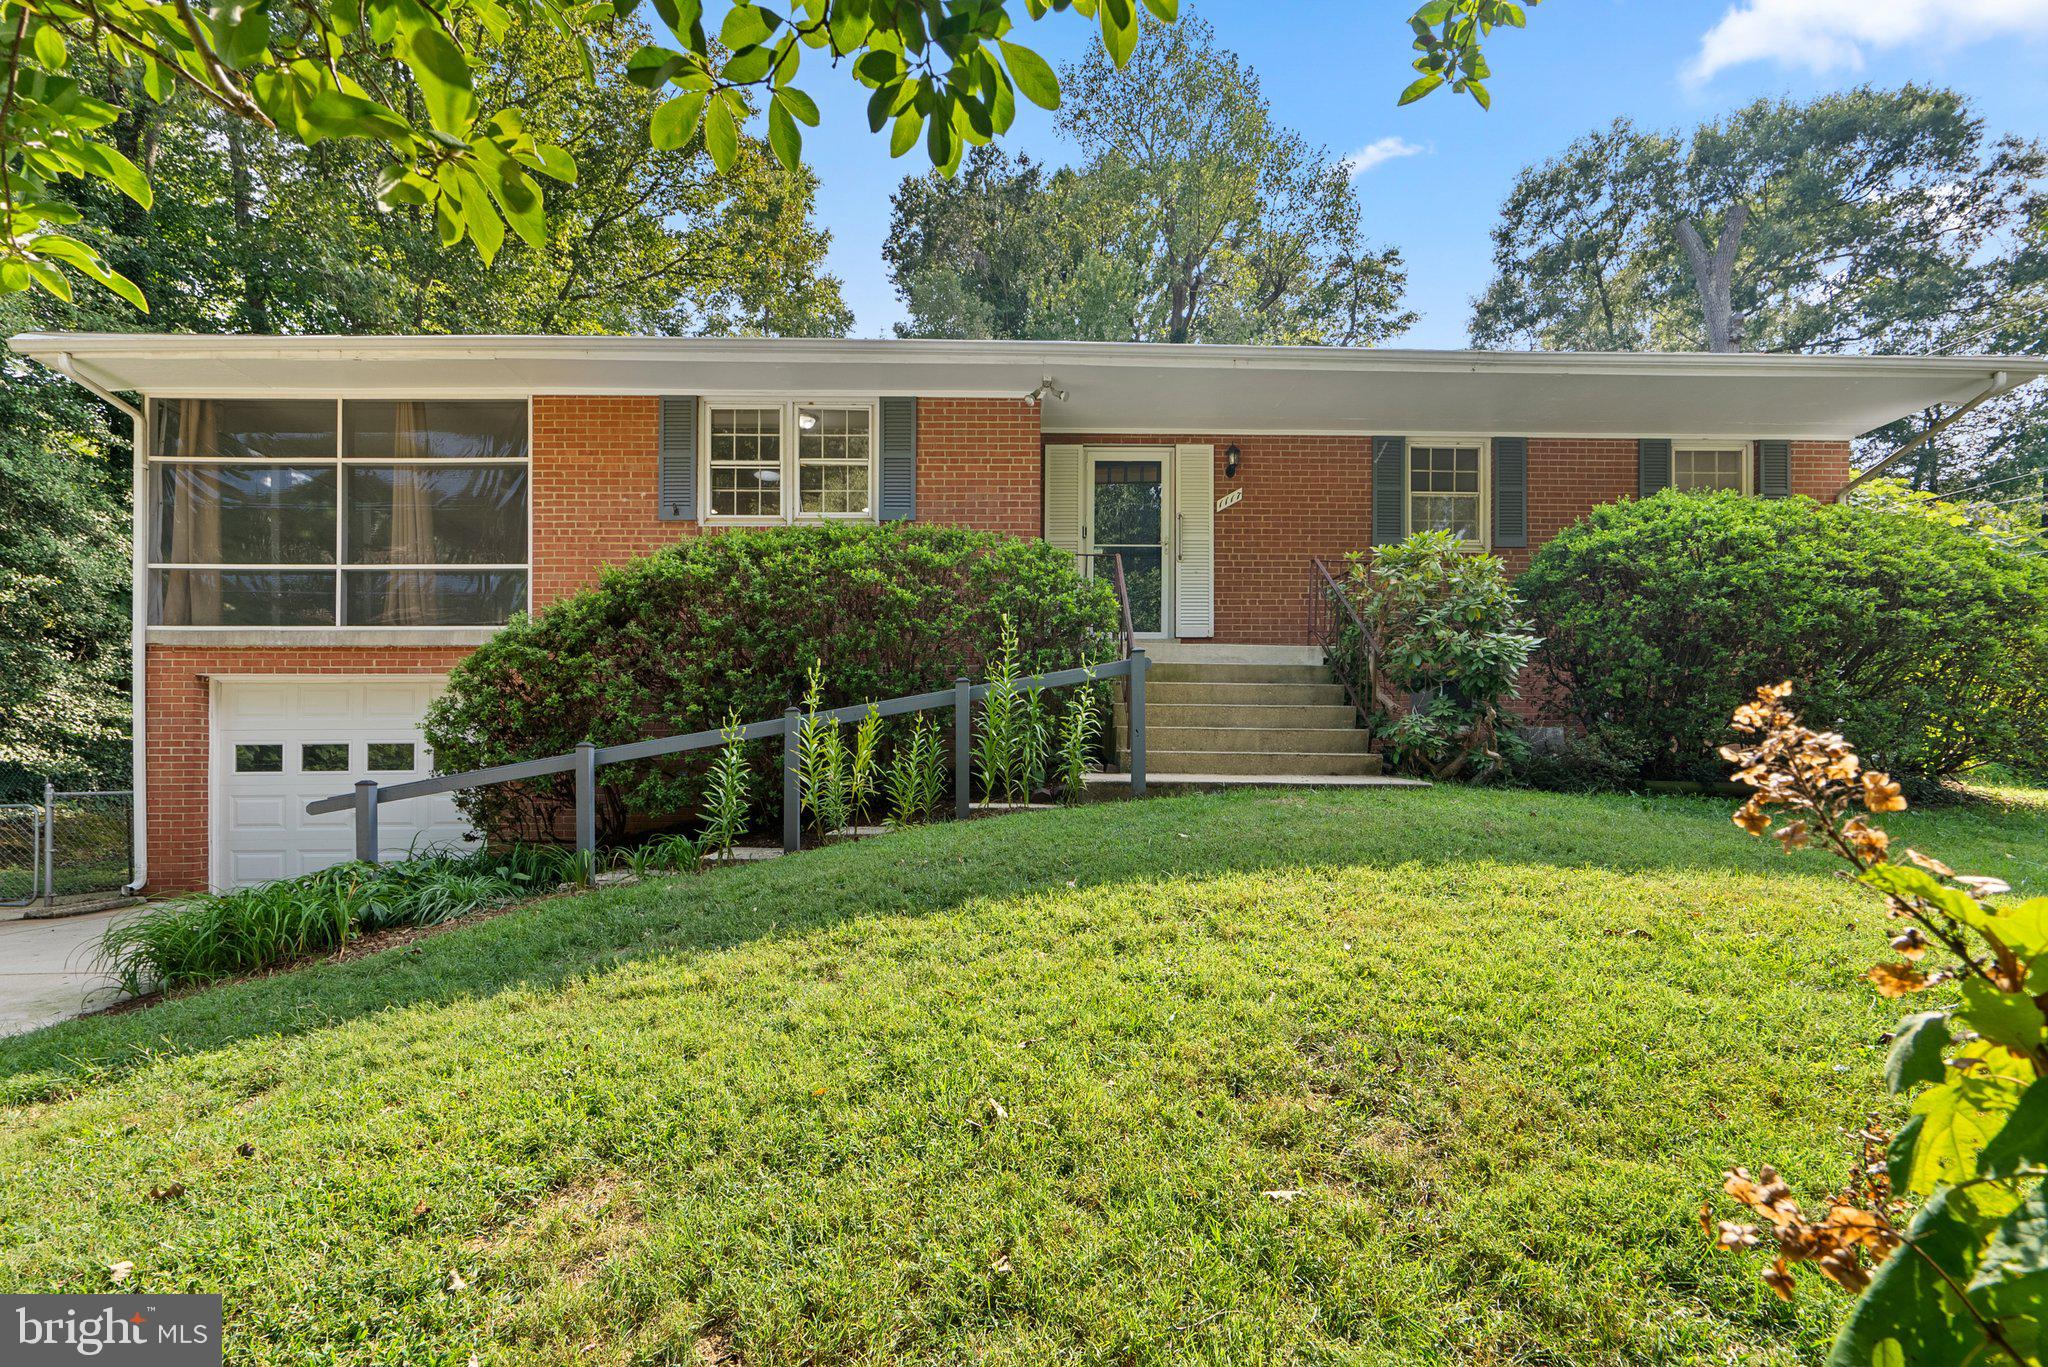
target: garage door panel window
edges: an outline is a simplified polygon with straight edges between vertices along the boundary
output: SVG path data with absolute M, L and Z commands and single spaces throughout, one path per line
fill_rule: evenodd
M 349 766 L 349 745 L 345 742 L 304 743 L 300 748 L 301 771 L 307 773 L 345 772 Z
M 280 743 L 255 743 L 251 744 L 237 744 L 234 748 L 234 763 L 236 773 L 282 773 L 284 768 L 284 746 Z
M 367 747 L 367 768 L 373 772 L 412 772 L 416 763 L 416 745 L 409 741 L 396 742 L 370 742 Z
M 393 627 L 498 625 L 525 608 L 529 567 L 530 478 L 525 401 L 178 400 L 153 403 L 155 520 L 151 535 L 151 622 L 172 626 Z

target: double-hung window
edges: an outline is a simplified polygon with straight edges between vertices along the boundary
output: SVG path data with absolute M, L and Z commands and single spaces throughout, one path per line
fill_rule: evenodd
M 1482 439 L 1415 439 L 1407 445 L 1409 531 L 1448 531 L 1466 543 L 1480 547 L 1485 542 L 1485 483 L 1487 442 Z
M 440 627 L 502 624 L 527 603 L 529 510 L 528 420 L 525 401 L 279 400 L 162 400 L 152 403 L 150 569 L 150 621 L 163 626 Z
M 1676 442 L 1672 454 L 1672 486 L 1677 489 L 1703 491 L 1726 490 L 1748 493 L 1750 481 L 1750 452 L 1747 443 L 1694 443 Z
M 712 400 L 707 402 L 702 425 L 709 519 L 751 522 L 782 522 L 824 519 L 868 519 L 874 517 L 875 465 L 875 408 L 865 403 L 787 403 Z

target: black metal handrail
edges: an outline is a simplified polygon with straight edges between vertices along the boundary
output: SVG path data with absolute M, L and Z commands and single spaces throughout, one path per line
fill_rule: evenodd
M 318 799 L 306 804 L 309 815 L 354 810 L 356 859 L 368 863 L 378 863 L 377 808 L 386 803 L 567 773 L 574 774 L 576 847 L 581 853 L 596 850 L 596 770 L 603 765 L 638 761 L 711 748 L 726 743 L 728 731 L 716 729 L 608 746 L 580 742 L 573 752 L 388 785 L 368 779 L 357 781 L 352 792 Z M 791 853 L 801 846 L 798 736 L 809 715 L 835 723 L 857 723 L 872 712 L 884 718 L 952 707 L 955 719 L 955 812 L 964 819 L 971 810 L 972 704 L 986 698 L 994 685 L 959 678 L 952 688 L 806 714 L 793 706 L 781 718 L 750 723 L 731 733 L 742 741 L 783 737 L 783 845 Z M 1065 687 L 1118 678 L 1127 679 L 1132 723 L 1130 786 L 1133 797 L 1146 792 L 1144 740 L 1145 674 L 1150 663 L 1143 652 L 1132 648 L 1125 658 L 1102 665 L 1067 669 L 1011 681 L 1018 691 Z
M 1122 637 L 1122 658 L 1129 658 L 1136 650 L 1136 637 L 1133 624 L 1133 616 L 1121 554 L 1117 552 L 1104 552 L 1099 551 L 1089 553 L 1092 559 L 1109 559 L 1111 566 L 1112 580 L 1119 608 Z
M 1308 594 L 1309 634 L 1312 643 L 1320 646 L 1335 670 L 1360 720 L 1369 720 L 1373 714 L 1371 705 L 1380 650 L 1376 637 L 1358 613 L 1351 597 L 1321 558 L 1311 556 Z M 1352 645 L 1344 639 L 1347 625 L 1356 635 L 1357 649 L 1363 658 L 1354 660 Z

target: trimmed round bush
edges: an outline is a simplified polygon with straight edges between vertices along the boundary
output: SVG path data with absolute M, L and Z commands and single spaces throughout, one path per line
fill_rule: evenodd
M 603 573 L 597 586 L 512 623 L 454 669 L 447 692 L 431 708 L 424 728 L 441 771 L 450 772 L 566 752 L 582 739 L 609 745 L 773 718 L 801 701 L 813 660 L 822 662 L 826 706 L 838 706 L 946 688 L 959 676 L 979 680 L 1000 646 L 1005 618 L 1018 633 L 1020 669 L 1030 674 L 1113 658 L 1117 613 L 1112 589 L 1078 574 L 1072 554 L 1036 541 L 918 523 L 733 530 L 698 536 Z M 659 821 L 689 811 L 699 796 L 709 752 L 693 757 L 605 768 L 600 826 L 613 839 L 633 816 Z M 545 839 L 556 830 L 569 785 L 557 779 L 476 791 L 462 799 L 473 821 L 496 834 Z M 760 783 L 755 791 L 772 811 L 780 786 Z M 766 744 L 755 747 L 763 771 L 775 761 Z
M 1517 583 L 1544 643 L 1538 659 L 1553 675 L 1555 705 L 1616 759 L 1646 779 L 1723 779 L 1727 766 L 1718 756 L 1732 710 L 1761 684 L 1792 679 L 1799 710 L 1842 731 L 1875 767 L 1930 780 L 1994 761 L 2037 770 L 2048 753 L 2048 562 L 2004 550 L 1967 529 L 1884 511 L 1799 500 L 1668 492 L 1598 508 L 1541 548 Z

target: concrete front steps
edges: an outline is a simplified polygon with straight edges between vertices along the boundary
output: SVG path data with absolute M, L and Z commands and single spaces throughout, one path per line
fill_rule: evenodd
M 1159 648 L 1147 677 L 1146 747 L 1148 781 L 1167 782 L 1176 776 L 1202 779 L 1357 780 L 1380 775 L 1381 757 L 1369 752 L 1342 686 L 1334 681 L 1315 650 L 1303 647 L 1210 647 L 1176 644 Z M 1129 765 L 1128 718 L 1120 704 L 1117 715 L 1120 760 Z

